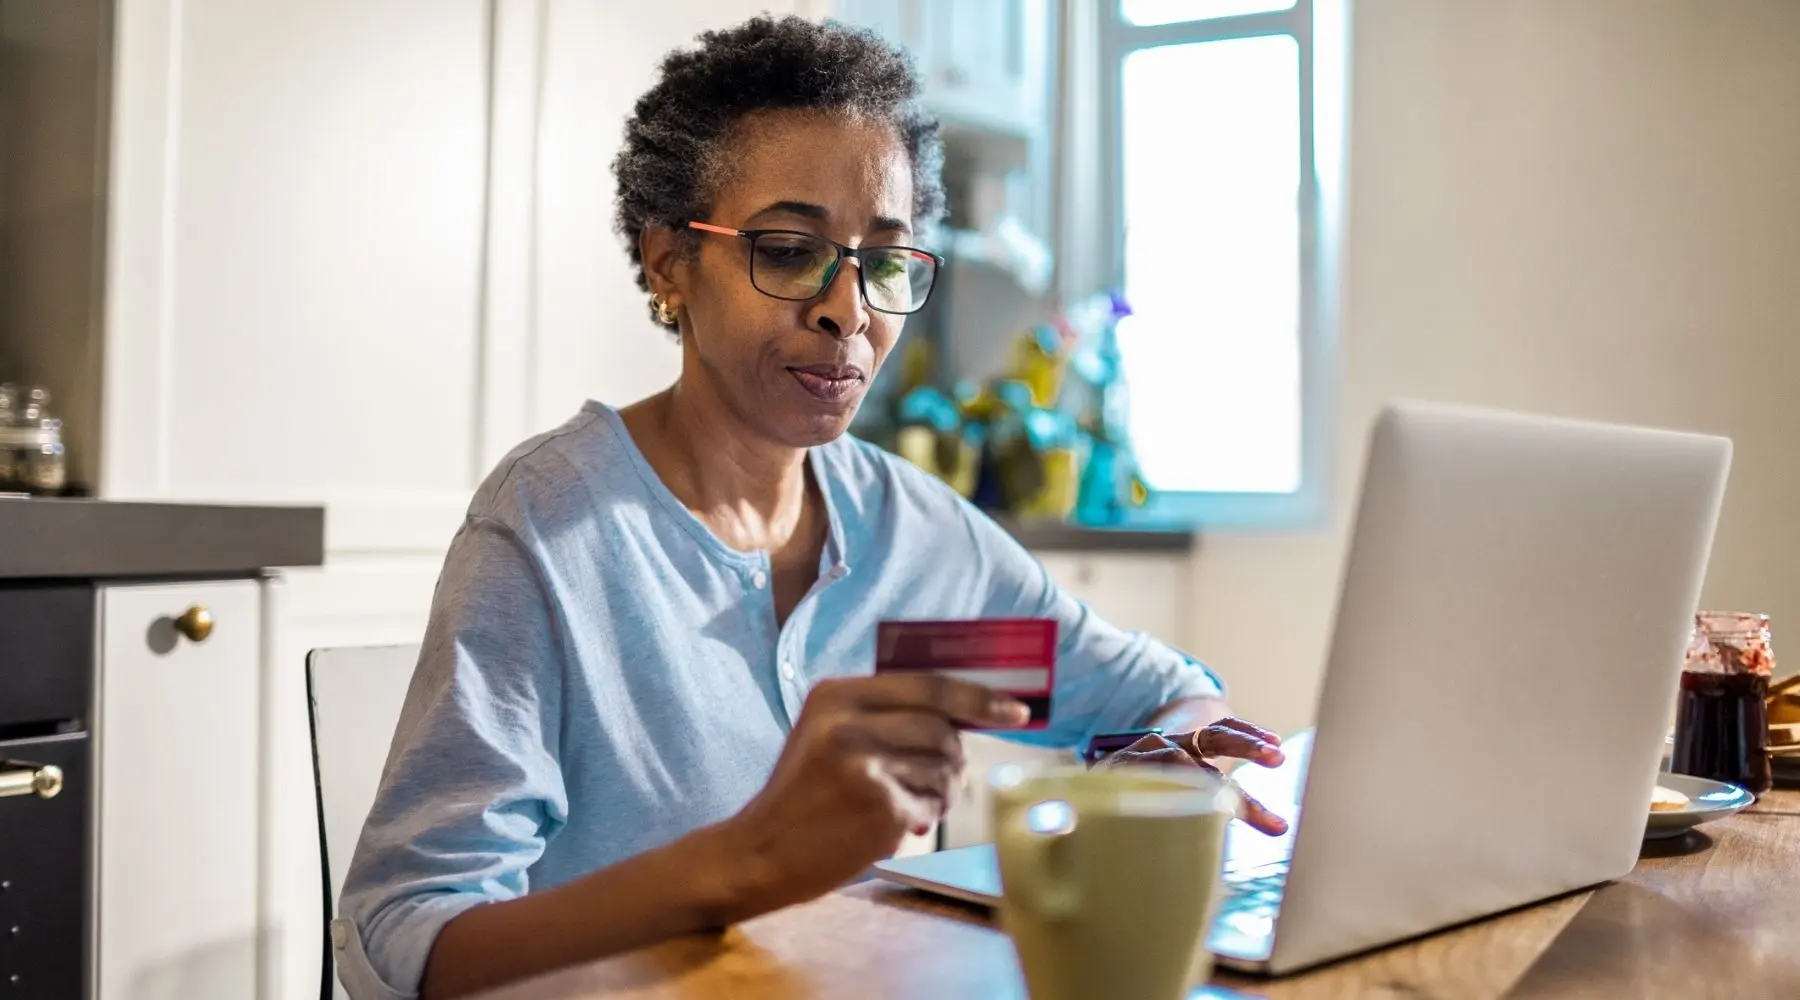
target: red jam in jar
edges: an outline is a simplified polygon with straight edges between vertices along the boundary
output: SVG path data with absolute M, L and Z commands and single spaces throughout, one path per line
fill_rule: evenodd
M 1767 616 L 1761 614 L 1705 612 L 1697 615 L 1681 678 L 1671 771 L 1736 784 L 1759 797 L 1773 787 L 1767 744 L 1768 728 L 1766 698 L 1774 666 Z

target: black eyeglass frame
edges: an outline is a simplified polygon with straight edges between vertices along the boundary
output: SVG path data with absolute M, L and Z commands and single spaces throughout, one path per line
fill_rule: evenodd
M 809 301 L 825 294 L 835 280 L 846 258 L 855 260 L 859 292 L 865 304 L 872 310 L 890 315 L 911 315 L 921 311 L 935 288 L 946 257 L 919 248 L 896 244 L 860 247 L 850 247 L 815 233 L 786 229 L 765 229 L 743 230 L 690 220 L 686 228 L 705 233 L 743 238 L 749 242 L 748 274 L 753 288 L 761 294 L 783 301 Z M 787 296 L 770 293 L 756 282 L 756 242 L 763 237 L 776 235 L 802 237 L 831 245 L 836 251 L 836 257 L 818 291 L 806 296 Z M 931 281 L 910 310 L 902 311 L 883 308 L 874 303 L 868 292 L 863 258 L 878 251 L 904 251 L 918 258 L 932 261 Z

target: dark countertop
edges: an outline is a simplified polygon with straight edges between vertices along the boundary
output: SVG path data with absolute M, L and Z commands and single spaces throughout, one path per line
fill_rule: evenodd
M 322 565 L 324 555 L 324 511 L 322 507 L 193 504 L 53 498 L 0 499 L 0 579 L 96 579 L 252 575 L 269 568 Z
M 1127 528 L 1102 528 L 1052 521 L 1018 521 L 1007 518 L 995 518 L 997 522 L 1027 549 L 1034 552 L 1077 552 L 1103 554 L 1167 554 L 1191 552 L 1196 546 L 1196 536 L 1193 532 Z

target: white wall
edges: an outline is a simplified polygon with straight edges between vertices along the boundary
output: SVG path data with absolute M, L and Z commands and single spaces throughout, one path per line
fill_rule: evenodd
M 1208 536 L 1195 562 L 1193 644 L 1233 682 L 1235 709 L 1285 729 L 1310 721 L 1367 423 L 1382 401 L 1398 396 L 1433 398 L 1710 431 L 1734 437 L 1737 455 L 1705 593 L 1706 604 L 1773 614 L 1778 656 L 1785 637 L 1800 659 L 1800 403 L 1780 399 L 1800 386 L 1800 113 L 1800 4 L 1787 0 L 1511 0 L 1470 4 L 1430 0 L 1363 0 L 1355 5 L 1350 195 L 1337 524 L 1329 533 L 1278 537 Z

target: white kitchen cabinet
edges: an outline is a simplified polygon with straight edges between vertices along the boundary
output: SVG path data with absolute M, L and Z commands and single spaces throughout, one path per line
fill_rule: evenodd
M 932 54 L 927 17 L 932 0 L 840 0 L 832 17 L 845 23 L 872 29 L 888 41 L 902 47 L 912 54 L 922 72 L 926 71 Z
M 251 5 L 144 0 L 119 7 L 112 135 L 104 351 L 101 396 L 105 400 L 96 489 L 107 498 L 329 503 L 328 544 L 333 551 L 441 551 L 489 458 L 484 449 L 490 422 L 514 443 L 528 433 L 523 412 L 498 409 L 519 395 L 486 386 L 484 364 L 496 355 L 511 359 L 485 330 L 483 260 L 490 202 L 490 4 L 479 0 L 370 4 L 355 0 Z
M 1011 131 L 1034 140 L 1048 128 L 1044 117 L 1048 77 L 1045 70 L 1048 60 L 1047 10 L 1045 0 L 984 0 L 974 3 L 937 0 L 928 4 L 929 53 L 927 91 L 939 114 L 954 125 L 977 125 L 998 131 Z
M 98 716 L 97 907 L 97 1000 L 243 1000 L 259 996 L 262 660 L 264 582 L 253 580 L 100 587 Z M 189 612 L 211 617 L 211 634 L 189 638 L 176 625 Z
M 835 16 L 846 23 L 870 28 L 911 53 L 924 83 L 924 101 L 949 127 L 1008 134 L 1032 142 L 1049 128 L 1045 116 L 1049 79 L 1051 14 L 1049 0 L 840 0 Z

